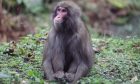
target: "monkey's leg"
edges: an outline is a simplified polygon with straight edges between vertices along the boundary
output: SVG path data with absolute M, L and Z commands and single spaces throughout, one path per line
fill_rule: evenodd
M 72 84 L 76 84 L 77 80 L 79 80 L 81 77 L 86 76 L 89 71 L 89 69 L 87 65 L 82 62 L 82 63 L 79 64 L 77 68 L 77 72 L 76 70 L 75 76 L 73 82 L 69 83 Z
M 46 59 L 43 63 L 43 67 L 45 75 L 48 81 L 49 80 L 51 81 L 54 80 L 53 74 L 54 74 L 52 67 L 51 61 L 47 60 Z

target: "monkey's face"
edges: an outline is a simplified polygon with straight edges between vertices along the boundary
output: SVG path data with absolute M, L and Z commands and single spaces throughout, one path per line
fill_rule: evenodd
M 66 8 L 62 7 L 59 7 L 57 8 L 55 14 L 56 12 L 56 16 L 54 18 L 54 24 L 60 25 L 61 24 L 65 21 L 68 15 L 68 12 Z

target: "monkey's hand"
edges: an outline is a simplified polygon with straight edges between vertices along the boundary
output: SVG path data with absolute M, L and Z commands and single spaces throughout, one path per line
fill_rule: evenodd
M 72 82 L 74 79 L 74 74 L 72 73 L 65 73 L 65 80 L 68 82 Z
M 60 79 L 64 78 L 64 72 L 63 71 L 59 71 L 57 72 L 53 75 L 55 79 L 59 80 Z

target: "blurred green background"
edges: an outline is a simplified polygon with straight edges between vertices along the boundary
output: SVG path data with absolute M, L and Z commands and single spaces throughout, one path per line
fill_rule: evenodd
M 80 6 L 83 12 L 83 14 L 82 18 L 85 23 L 92 28 L 93 31 L 98 32 L 96 33 L 100 35 L 111 36 L 120 37 L 124 38 L 131 37 L 139 37 L 140 35 L 140 31 L 139 33 L 140 27 L 140 1 L 138 0 L 72 0 Z M 62 0 L 1 0 L 0 16 L 1 26 L 0 30 L 1 34 L 0 35 L 0 39 L 3 41 L 11 40 L 14 39 L 14 40 L 21 36 L 27 35 L 29 33 L 33 33 L 34 30 L 37 30 L 36 25 L 34 25 L 37 17 L 38 18 L 44 17 L 43 19 L 46 20 L 46 25 L 49 24 L 49 20 L 51 17 L 51 15 L 54 4 Z M 42 20 L 37 22 L 40 25 L 44 25 L 41 21 L 44 21 L 41 19 Z M 24 31 L 21 32 L 22 28 Z M 11 34 L 13 33 L 18 33 L 16 34 Z M 9 32 L 11 33 L 9 36 Z

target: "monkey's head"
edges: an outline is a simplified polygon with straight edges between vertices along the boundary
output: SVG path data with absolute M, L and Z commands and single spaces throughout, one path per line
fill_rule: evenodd
M 74 2 L 70 1 L 62 1 L 58 3 L 55 8 L 53 14 L 53 23 L 55 27 L 64 26 L 64 24 L 66 28 L 66 24 L 67 25 L 71 26 L 68 24 L 74 25 L 75 20 L 78 18 L 80 18 L 81 14 L 81 10 L 80 9 Z

